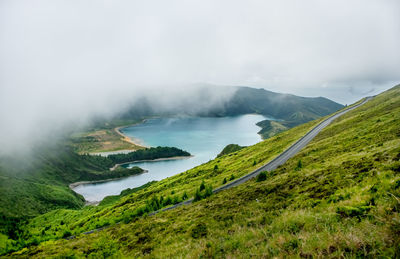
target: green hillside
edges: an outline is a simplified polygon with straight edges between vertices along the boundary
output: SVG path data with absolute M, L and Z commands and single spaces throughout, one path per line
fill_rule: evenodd
M 86 207 L 80 210 L 56 210 L 33 219 L 24 226 L 25 243 L 3 238 L 3 243 L 17 250 L 30 243 L 30 246 L 12 255 L 20 257 L 75 256 L 89 256 L 94 257 L 109 256 L 148 257 L 241 257 L 245 255 L 257 257 L 377 257 L 381 256 L 400 257 L 400 248 L 400 86 L 398 86 L 372 99 L 361 107 L 342 116 L 321 132 L 306 148 L 275 171 L 266 173 L 264 178 L 255 179 L 237 187 L 218 193 L 192 204 L 151 216 L 145 216 L 151 210 L 181 201 L 187 197 L 194 197 L 199 190 L 222 185 L 224 179 L 237 178 L 266 163 L 309 130 L 318 121 L 313 121 L 286 131 L 260 143 L 223 156 L 183 173 L 150 185 L 98 207 Z M 87 235 L 79 233 L 106 225 L 106 229 Z M 70 235 L 78 235 L 74 240 L 61 239 Z
M 315 98 L 305 97 L 301 97 L 290 94 L 284 94 L 268 91 L 264 89 L 258 89 L 247 87 L 239 87 L 232 98 L 225 105 L 221 113 L 225 115 L 233 115 L 249 113 L 253 113 L 262 114 L 279 120 L 277 121 L 265 120 L 257 124 L 262 128 L 259 133 L 264 139 L 275 135 L 283 131 L 306 122 L 317 119 L 332 113 L 344 107 L 343 106 L 326 98 L 320 97 Z
M 281 119 L 287 121 L 300 121 L 305 122 L 331 113 L 343 107 L 342 105 L 322 97 L 313 98 L 309 97 L 301 97 L 290 94 L 284 94 L 268 91 L 264 89 L 258 89 L 247 87 L 239 87 L 232 98 L 226 103 L 223 112 L 229 115 L 256 113 L 271 116 L 277 119 Z
M 24 155 L 17 155 L 0 158 L 0 194 L 0 233 L 5 218 L 21 219 L 38 215 L 57 208 L 82 208 L 84 201 L 83 197 L 77 194 L 70 189 L 68 185 L 75 182 L 86 181 L 93 181 L 124 177 L 144 172 L 143 170 L 137 167 L 130 168 L 116 167 L 115 170 L 110 170 L 114 165 L 133 161 L 175 157 L 176 156 L 191 156 L 188 152 L 172 147 L 157 147 L 144 149 L 126 154 L 115 154 L 108 157 L 85 155 L 80 155 L 72 151 L 70 147 L 58 144 L 52 147 L 41 148 L 30 154 Z

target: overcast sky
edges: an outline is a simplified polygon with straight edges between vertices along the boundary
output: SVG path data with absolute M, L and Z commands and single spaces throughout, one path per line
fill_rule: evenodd
M 183 91 L 187 97 L 196 83 L 206 83 L 220 85 L 243 85 L 306 96 L 325 96 L 343 104 L 354 102 L 364 96 L 382 91 L 400 82 L 400 0 L 320 0 L 234 1 L 202 0 L 196 1 L 182 0 L 108 1 L 62 0 L 34 1 L 0 0 L 0 116 L 2 127 L 0 134 L 13 131 L 23 134 L 22 126 L 31 129 L 41 123 L 44 129 L 50 119 L 53 126 L 68 120 L 84 121 L 94 113 L 111 114 L 121 105 L 143 93 L 162 91 L 165 97 L 175 101 Z

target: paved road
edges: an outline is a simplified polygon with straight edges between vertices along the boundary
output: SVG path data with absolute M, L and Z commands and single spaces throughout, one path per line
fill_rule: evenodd
M 217 188 L 213 190 L 213 193 L 217 193 L 224 190 L 237 186 L 255 177 L 259 174 L 264 171 L 270 171 L 275 169 L 279 166 L 283 164 L 289 159 L 299 152 L 303 148 L 323 129 L 329 125 L 334 120 L 346 113 L 357 108 L 374 97 L 368 97 L 360 103 L 354 106 L 348 108 L 344 110 L 333 115 L 321 122 L 307 133 L 301 138 L 291 146 L 271 161 L 257 169 L 246 175 L 231 182 Z M 177 204 L 173 206 L 161 209 L 161 210 L 150 213 L 149 215 L 153 215 L 159 212 L 170 210 L 180 206 L 189 204 L 193 202 L 193 199 L 190 199 L 183 202 Z

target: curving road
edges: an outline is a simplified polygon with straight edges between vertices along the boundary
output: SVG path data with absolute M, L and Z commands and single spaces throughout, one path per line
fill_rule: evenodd
M 217 193 L 224 190 L 234 187 L 243 183 L 255 177 L 259 174 L 264 171 L 270 171 L 275 169 L 279 166 L 283 164 L 289 159 L 299 152 L 303 148 L 323 129 L 326 127 L 333 121 L 344 114 L 361 106 L 374 97 L 366 97 L 362 102 L 358 104 L 343 110 L 329 117 L 317 125 L 291 146 L 288 148 L 275 158 L 266 164 L 246 175 L 231 182 L 217 188 L 213 190 L 213 193 Z M 189 204 L 193 202 L 193 198 L 169 207 L 153 212 L 148 215 L 153 215 L 160 212 L 170 210 L 180 206 Z

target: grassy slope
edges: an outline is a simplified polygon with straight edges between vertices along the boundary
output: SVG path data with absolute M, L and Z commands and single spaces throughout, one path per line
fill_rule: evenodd
M 115 254 L 137 256 L 165 257 L 169 256 L 192 257 L 213 255 L 238 256 L 243 253 L 256 256 L 330 256 L 383 255 L 394 256 L 398 253 L 400 228 L 400 162 L 400 87 L 396 87 L 357 109 L 340 118 L 322 132 L 303 150 L 283 166 L 268 175 L 267 180 L 260 182 L 252 181 L 190 205 L 149 217 L 142 217 L 128 224 L 122 224 L 94 234 L 81 236 L 74 240 L 48 241 L 36 247 L 21 251 L 21 255 L 89 255 L 94 256 Z M 109 207 L 87 208 L 98 213 L 86 213 L 88 222 L 115 219 L 134 209 L 154 193 L 167 195 L 172 192 L 180 194 L 185 190 L 192 196 L 195 189 L 203 179 L 214 187 L 220 185 L 223 178 L 233 174 L 237 177 L 243 175 L 261 163 L 265 163 L 309 129 L 315 121 L 290 130 L 256 145 L 217 159 L 187 172 L 161 181 L 122 199 Z M 40 217 L 30 223 L 30 229 L 38 234 L 48 224 L 56 225 L 56 220 L 72 218 L 70 226 L 75 219 L 73 213 L 82 219 L 83 211 L 62 211 Z M 217 163 L 218 171 L 213 169 Z M 298 160 L 302 161 L 300 168 Z
M 258 123 L 256 124 L 262 128 L 262 129 L 257 133 L 261 135 L 263 139 L 266 139 L 275 135 L 288 129 L 291 126 L 286 126 L 285 127 L 284 122 L 271 121 L 269 120 L 265 120 Z
M 113 129 L 102 129 L 100 130 L 90 131 L 88 132 L 76 134 L 73 135 L 70 140 L 72 147 L 74 147 L 75 151 L 81 154 L 87 153 L 106 152 L 120 150 L 134 150 L 141 149 L 141 147 L 132 143 L 127 141 Z
M 132 172 L 122 168 L 111 172 L 109 169 L 113 164 L 105 158 L 92 156 L 82 156 L 75 153 L 68 147 L 56 145 L 56 146 L 38 150 L 27 156 L 14 156 L 6 158 L 1 158 L 0 163 L 0 214 L 9 217 L 29 217 L 44 213 L 55 208 L 78 208 L 82 207 L 84 198 L 69 189 L 68 184 L 79 181 L 98 180 L 129 175 L 134 173 L 138 173 L 136 169 Z
M 221 157 L 221 156 L 230 154 L 238 151 L 244 148 L 244 146 L 240 146 L 236 144 L 228 144 L 228 145 L 224 147 L 222 151 L 217 155 L 217 157 Z
M 196 190 L 203 180 L 215 187 L 221 185 L 225 177 L 230 180 L 233 174 L 235 178 L 245 175 L 254 169 L 270 160 L 281 152 L 304 134 L 313 126 L 318 122 L 315 121 L 301 126 L 255 145 L 227 155 L 219 159 L 213 160 L 188 171 L 155 183 L 144 189 L 138 191 L 131 195 L 124 196 L 119 200 L 111 199 L 111 206 L 107 201 L 105 206 L 99 206 L 95 207 L 89 206 L 79 210 L 55 210 L 35 218 L 28 225 L 23 227 L 26 231 L 23 236 L 26 244 L 39 242 L 43 240 L 59 239 L 66 233 L 70 233 L 74 235 L 103 226 L 113 225 L 117 222 L 129 220 L 136 209 L 146 203 L 146 200 L 155 195 L 160 196 L 182 197 L 185 192 L 192 198 Z M 14 244 L 15 248 L 19 248 L 21 244 Z M 218 170 L 214 169 L 217 164 Z

